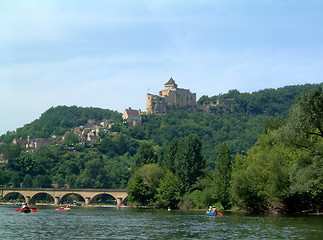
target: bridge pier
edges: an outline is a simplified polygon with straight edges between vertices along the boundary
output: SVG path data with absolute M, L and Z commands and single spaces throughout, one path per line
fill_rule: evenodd
M 117 198 L 117 205 L 121 205 L 122 204 L 122 200 L 124 199 L 121 198 Z
M 28 204 L 26 205 L 30 205 L 30 196 L 25 196 L 25 202 Z
M 55 206 L 58 206 L 60 201 L 60 197 L 56 197 L 54 198 L 55 204 Z
M 90 197 L 86 197 L 85 200 L 85 205 L 89 206 L 91 198 Z

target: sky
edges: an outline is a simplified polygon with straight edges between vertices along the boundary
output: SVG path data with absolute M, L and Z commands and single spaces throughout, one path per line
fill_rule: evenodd
M 0 135 L 17 129 L 37 119 L 48 109 L 59 105 L 103 108 L 117 111 L 121 113 L 129 107 L 146 111 L 146 93 L 158 94 L 164 88 L 164 84 L 172 77 L 180 88 L 188 89 L 197 94 L 197 99 L 204 95 L 212 96 L 227 92 L 232 89 L 250 93 L 269 88 L 278 88 L 290 85 L 323 83 L 323 1 L 318 0 L 176 0 L 54 0 L 0 0 Z

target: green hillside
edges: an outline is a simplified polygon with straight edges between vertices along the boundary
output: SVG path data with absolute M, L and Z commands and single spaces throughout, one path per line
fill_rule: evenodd
M 97 120 L 108 119 L 112 121 L 120 120 L 121 114 L 117 112 L 109 110 L 97 108 L 89 107 L 86 108 L 74 106 L 69 107 L 65 106 L 57 106 L 49 109 L 41 115 L 39 119 L 37 119 L 31 123 L 26 125 L 22 128 L 18 128 L 13 137 L 19 138 L 20 137 L 27 138 L 28 135 L 32 135 L 36 138 L 49 138 L 53 135 L 63 135 L 67 131 L 73 128 L 81 125 L 85 125 L 88 121 L 88 119 L 93 119 Z
M 122 122 L 120 113 L 104 109 L 60 106 L 51 108 L 41 115 L 39 119 L 13 132 L 0 136 L 0 151 L 3 159 L 9 162 L 0 166 L 0 185 L 17 187 L 21 185 L 28 187 L 50 187 L 52 183 L 56 183 L 60 186 L 67 184 L 72 187 L 85 188 L 126 188 L 129 182 L 130 190 L 143 183 L 143 167 L 147 168 L 144 172 L 153 172 L 159 176 L 156 186 L 162 183 L 163 176 L 174 180 L 173 173 L 178 177 L 177 181 L 185 183 L 180 191 L 180 195 L 191 192 L 195 189 L 201 191 L 207 187 L 203 181 L 199 182 L 200 177 L 206 175 L 213 179 L 213 173 L 224 152 L 229 153 L 228 158 L 234 159 L 236 155 L 243 156 L 254 146 L 261 134 L 268 134 L 285 125 L 292 108 L 297 101 L 299 95 L 323 86 L 323 84 L 308 84 L 297 86 L 290 86 L 278 89 L 268 89 L 252 93 L 241 93 L 236 90 L 232 90 L 227 93 L 212 97 L 204 96 L 197 102 L 201 106 L 211 105 L 208 111 L 202 111 L 203 107 L 197 108 L 193 111 L 177 110 L 169 110 L 166 115 L 142 115 L 142 126 L 130 127 Z M 68 131 L 87 124 L 89 119 L 93 119 L 93 124 L 99 125 L 104 118 L 112 125 L 101 132 L 97 140 L 87 145 L 81 145 L 73 132 L 67 134 L 64 141 L 53 140 L 51 144 L 32 154 L 18 144 L 11 143 L 14 138 L 26 139 L 28 135 L 34 138 L 51 138 L 51 136 L 62 136 Z M 167 206 L 156 199 L 158 189 L 142 185 L 148 195 L 140 196 L 145 200 L 140 204 Z M 197 166 L 205 166 L 204 170 L 191 180 L 195 172 L 189 169 L 195 161 L 201 162 Z M 174 157 L 174 165 L 178 160 L 177 168 L 169 171 L 172 165 L 166 162 Z M 216 105 L 217 100 L 231 100 L 229 105 Z M 201 202 L 190 199 L 190 204 L 194 207 L 204 207 L 193 202 Z M 133 202 L 139 202 L 137 198 L 132 198 Z M 228 207 L 228 202 L 221 202 Z M 193 162 L 187 165 L 186 160 Z M 145 164 L 156 164 L 151 166 Z

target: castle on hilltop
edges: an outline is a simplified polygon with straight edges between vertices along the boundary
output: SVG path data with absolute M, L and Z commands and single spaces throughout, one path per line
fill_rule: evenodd
M 146 110 L 148 114 L 154 113 L 159 114 L 165 114 L 167 109 L 172 109 L 190 107 L 195 107 L 196 103 L 196 93 L 191 93 L 189 89 L 178 88 L 173 78 L 170 78 L 168 82 L 164 85 L 166 89 L 159 91 L 159 95 L 155 95 L 148 93 L 147 96 L 147 106 Z

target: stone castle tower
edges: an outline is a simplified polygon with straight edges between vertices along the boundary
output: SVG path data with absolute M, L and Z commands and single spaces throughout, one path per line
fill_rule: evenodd
M 167 108 L 175 108 L 173 109 L 187 107 L 196 105 L 196 93 L 192 93 L 187 89 L 178 88 L 173 78 L 170 78 L 168 82 L 164 85 L 166 89 L 159 91 L 159 95 L 147 94 L 147 113 L 165 114 Z

